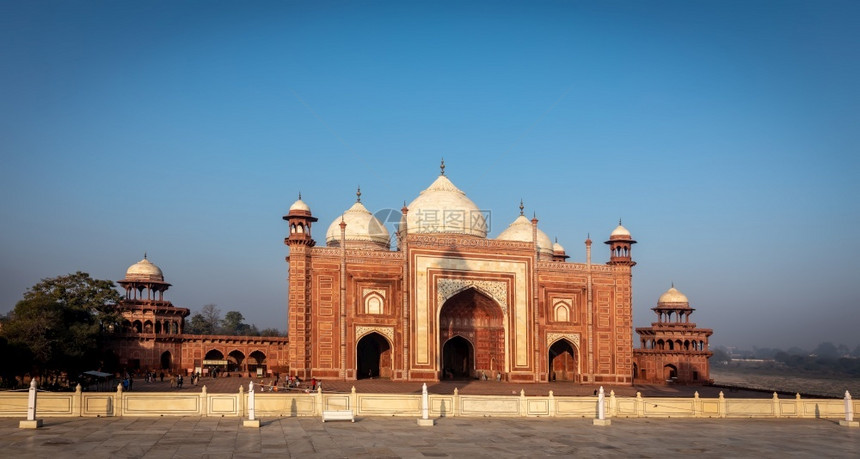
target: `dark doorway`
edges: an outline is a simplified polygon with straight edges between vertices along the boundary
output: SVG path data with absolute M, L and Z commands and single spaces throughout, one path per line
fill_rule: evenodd
M 495 300 L 475 288 L 470 287 L 454 295 L 445 302 L 439 313 L 439 341 L 442 352 L 441 370 L 440 379 L 450 379 L 452 373 L 459 378 L 485 377 L 490 380 L 500 378 L 505 369 L 505 338 L 503 310 Z M 452 341 L 458 337 L 459 341 Z
M 443 369 L 442 379 L 470 379 L 473 377 L 474 365 L 474 355 L 473 348 L 470 342 L 461 336 L 455 336 L 446 342 L 442 351 L 442 371 Z
M 161 354 L 160 360 L 161 368 L 161 369 L 168 370 L 172 368 L 172 356 L 170 352 L 166 351 Z
M 577 377 L 577 366 L 575 349 L 571 343 L 564 339 L 554 342 L 549 351 L 549 376 L 551 380 L 562 381 L 575 381 Z
M 664 366 L 664 376 L 667 382 L 674 382 L 677 378 L 677 368 L 673 365 L 669 364 Z
M 390 378 L 392 369 L 391 366 L 391 348 L 387 340 L 379 334 L 374 332 L 364 336 L 359 341 L 357 345 L 357 379 L 378 378 Z

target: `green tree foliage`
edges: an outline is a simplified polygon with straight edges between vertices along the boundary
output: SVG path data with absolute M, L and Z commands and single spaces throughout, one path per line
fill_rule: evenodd
M 185 330 L 186 333 L 193 334 L 208 335 L 220 333 L 221 317 L 220 309 L 214 304 L 207 304 L 202 307 L 200 312 L 193 314 L 188 325 Z
M 93 279 L 87 273 L 77 272 L 72 274 L 42 280 L 27 291 L 4 322 L 0 331 L 6 340 L 6 346 L 29 353 L 31 357 L 31 368 L 17 370 L 32 371 L 37 374 L 55 375 L 64 372 L 74 376 L 87 369 L 101 368 L 102 344 L 109 334 L 118 327 L 119 316 L 115 307 L 120 298 L 111 281 Z
M 244 323 L 244 317 L 239 311 L 228 311 L 225 316 L 222 322 L 222 333 L 228 335 L 245 335 L 245 331 L 250 327 Z
M 259 336 L 262 334 L 254 324 L 248 324 L 244 322 L 245 319 L 242 313 L 237 311 L 228 311 L 222 320 L 220 309 L 213 304 L 203 306 L 202 310 L 192 315 L 190 320 L 185 328 L 185 332 L 191 334 L 217 334 L 239 336 Z M 264 336 L 280 336 L 280 332 L 275 329 L 270 329 L 269 334 Z
M 266 328 L 260 331 L 260 336 L 271 337 L 275 337 L 282 336 L 280 330 L 279 330 L 275 328 Z

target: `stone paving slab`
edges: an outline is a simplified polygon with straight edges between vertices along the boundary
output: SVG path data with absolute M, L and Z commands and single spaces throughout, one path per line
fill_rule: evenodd
M 69 418 L 46 419 L 42 429 L 18 429 L 18 419 L 0 419 L 0 449 L 5 457 L 25 458 L 104 457 L 180 458 L 341 457 L 455 457 L 484 458 L 569 456 L 588 457 L 684 457 L 695 455 L 710 457 L 860 457 L 860 429 L 841 428 L 836 421 L 822 420 L 613 419 L 610 427 L 593 426 L 590 419 L 570 419 L 440 418 L 435 427 L 419 427 L 414 419 L 376 417 L 358 418 L 355 423 L 322 423 L 319 419 L 305 418 L 264 419 L 260 429 L 243 428 L 241 418 L 188 418 L 177 419 Z

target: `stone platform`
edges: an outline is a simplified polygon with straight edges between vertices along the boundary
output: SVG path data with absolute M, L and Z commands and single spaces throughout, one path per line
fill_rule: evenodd
M 613 419 L 611 426 L 595 427 L 590 419 L 524 419 L 440 418 L 433 429 L 421 428 L 410 418 L 358 418 L 355 423 L 322 423 L 319 418 L 297 418 L 263 419 L 260 429 L 244 429 L 242 420 L 235 418 L 47 418 L 39 430 L 20 430 L 16 419 L 0 419 L 0 450 L 15 458 L 68 457 L 218 458 L 267 457 L 327 458 L 332 457 L 528 457 L 558 455 L 584 457 L 684 457 L 700 454 L 715 457 L 777 457 L 785 454 L 796 457 L 856 457 L 860 448 L 860 429 L 848 429 L 831 420 L 724 420 L 702 419 Z

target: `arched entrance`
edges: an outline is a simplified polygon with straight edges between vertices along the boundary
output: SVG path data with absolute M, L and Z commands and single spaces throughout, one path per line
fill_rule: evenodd
M 442 379 L 471 379 L 475 373 L 474 352 L 473 347 L 469 341 L 460 336 L 455 336 L 446 342 L 442 349 L 443 360 L 442 361 Z
M 504 371 L 505 353 L 505 345 L 504 316 L 501 308 L 493 299 L 474 288 L 468 288 L 447 300 L 441 308 L 439 317 L 440 333 L 440 379 L 449 379 L 452 375 L 456 378 L 480 378 L 484 376 L 489 379 L 494 379 Z
M 226 359 L 228 363 L 227 364 L 227 372 L 239 372 L 243 371 L 243 364 L 245 359 L 245 355 L 239 350 L 234 350 L 229 353 Z
M 552 344 L 549 350 L 549 379 L 556 381 L 577 381 L 579 376 L 577 369 L 576 349 L 568 340 L 561 339 Z
M 207 352 L 204 358 L 203 364 L 204 366 L 204 371 L 207 371 L 209 375 L 214 377 L 225 370 L 228 363 L 222 352 L 216 349 L 212 349 Z
M 267 374 L 266 361 L 266 357 L 264 353 L 258 350 L 252 352 L 249 356 L 247 362 L 248 371 L 253 375 L 261 376 Z
M 677 369 L 674 365 L 668 364 L 664 366 L 664 377 L 667 382 L 674 382 L 677 378 L 678 373 Z
M 392 368 L 391 347 L 386 339 L 378 333 L 372 332 L 361 338 L 357 344 L 356 348 L 357 366 L 357 379 L 363 379 L 377 377 L 386 378 L 390 378 L 392 373 Z
M 160 368 L 164 370 L 168 370 L 172 368 L 172 356 L 170 352 L 166 351 L 161 354 L 160 361 Z

